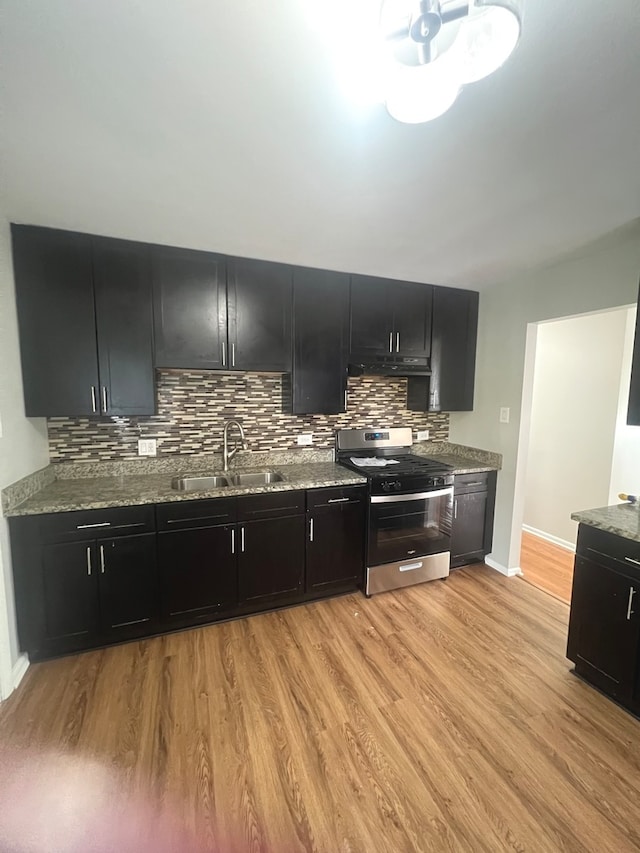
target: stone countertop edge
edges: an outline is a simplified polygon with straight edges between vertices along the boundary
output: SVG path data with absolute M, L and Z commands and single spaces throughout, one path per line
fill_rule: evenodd
M 592 509 L 578 511 L 571 514 L 571 519 L 580 523 L 585 524 L 635 542 L 640 542 L 640 509 L 635 505 L 625 503 L 616 505 Z
M 251 495 L 296 490 L 366 484 L 366 478 L 334 463 L 311 463 L 304 465 L 277 466 L 284 479 L 280 482 L 262 486 L 240 487 L 227 487 L 187 492 L 177 491 L 171 487 L 172 474 L 121 475 L 117 476 L 73 479 L 57 479 L 23 502 L 5 511 L 6 516 L 11 517 L 154 504 Z
M 500 470 L 502 466 L 502 455 L 494 452 L 448 442 L 422 442 L 413 444 L 411 452 L 428 457 L 452 466 L 452 473 L 456 474 L 473 473 L 495 470 Z

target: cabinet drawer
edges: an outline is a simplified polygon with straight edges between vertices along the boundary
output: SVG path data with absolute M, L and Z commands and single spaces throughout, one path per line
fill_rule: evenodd
M 282 516 L 287 516 L 301 514 L 305 512 L 305 491 L 285 491 L 276 493 L 252 495 L 238 499 L 238 521 L 245 521 Z
M 109 537 L 151 532 L 155 531 L 155 521 L 153 504 L 144 506 L 121 507 L 93 510 L 66 512 L 45 515 L 40 517 L 40 538 L 43 543 L 52 543 Z
M 366 500 L 366 487 L 362 486 L 349 486 L 345 487 L 332 487 L 309 490 L 307 493 L 307 509 L 312 510 L 320 508 L 327 508 L 338 507 L 345 504 L 364 503 Z
M 634 579 L 640 579 L 640 543 L 616 535 L 584 524 L 580 524 L 578 534 L 576 553 L 604 566 L 625 574 Z
M 488 487 L 489 472 L 482 472 L 480 473 L 474 473 L 455 475 L 454 482 L 454 490 L 456 494 L 462 494 L 480 491 L 486 491 Z
M 217 526 L 235 522 L 237 513 L 237 502 L 235 498 L 221 498 L 178 502 L 156 505 L 156 514 L 158 531 L 166 531 Z

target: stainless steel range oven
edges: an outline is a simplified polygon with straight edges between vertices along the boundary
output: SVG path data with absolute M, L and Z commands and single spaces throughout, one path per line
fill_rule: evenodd
M 412 437 L 410 428 L 343 430 L 337 432 L 337 462 L 365 474 L 369 483 L 369 500 L 365 591 L 367 595 L 448 576 L 450 560 L 450 543 L 453 507 L 453 477 L 446 466 L 422 456 L 409 453 Z

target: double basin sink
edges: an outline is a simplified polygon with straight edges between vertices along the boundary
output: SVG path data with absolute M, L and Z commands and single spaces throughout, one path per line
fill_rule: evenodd
M 181 491 L 190 491 L 207 490 L 218 488 L 265 485 L 283 481 L 282 475 L 272 471 L 261 471 L 263 472 L 228 473 L 220 475 L 202 476 L 185 476 L 175 477 L 172 481 L 172 488 Z

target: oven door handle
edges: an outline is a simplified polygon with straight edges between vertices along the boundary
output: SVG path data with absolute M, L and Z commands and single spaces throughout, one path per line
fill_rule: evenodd
M 370 500 L 372 504 L 415 501 L 445 496 L 449 496 L 453 497 L 453 486 L 448 488 L 424 492 L 407 494 L 400 494 L 377 496 L 372 496 Z

